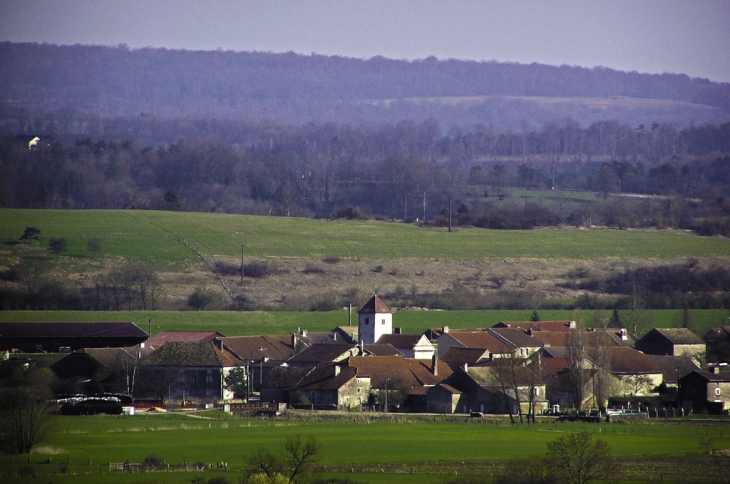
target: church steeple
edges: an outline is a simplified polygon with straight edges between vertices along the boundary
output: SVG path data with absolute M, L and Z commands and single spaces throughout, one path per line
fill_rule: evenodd
M 388 306 L 375 294 L 358 312 L 359 317 L 358 324 L 358 341 L 367 344 L 371 344 L 376 343 L 382 334 L 392 334 L 392 312 Z

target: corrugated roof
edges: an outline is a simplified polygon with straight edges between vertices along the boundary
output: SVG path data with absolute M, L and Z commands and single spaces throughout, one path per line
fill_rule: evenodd
M 357 313 L 366 313 L 370 314 L 375 313 L 392 313 L 391 309 L 375 294 Z
M 123 338 L 134 337 L 139 338 L 143 336 L 146 340 L 147 334 L 132 322 L 0 322 L 0 338 L 21 338 L 25 337 L 32 338 L 55 337 L 98 337 L 111 338 L 118 337 Z
M 533 331 L 559 331 L 563 332 L 572 330 L 570 329 L 571 321 L 567 320 L 564 321 L 516 321 L 518 322 L 503 321 L 493 326 L 493 328 L 505 327 L 506 328 L 522 329 L 524 331 L 532 330 Z
M 214 340 L 214 339 L 223 337 L 223 335 L 214 331 L 163 331 L 148 339 L 146 342 L 149 345 L 154 347 L 161 346 L 166 343 L 175 341 L 180 342 L 209 342 Z

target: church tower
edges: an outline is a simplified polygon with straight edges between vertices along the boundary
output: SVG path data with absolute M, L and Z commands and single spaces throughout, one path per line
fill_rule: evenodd
M 359 318 L 358 323 L 358 342 L 365 344 L 374 344 L 384 334 L 392 334 L 392 312 L 376 294 L 358 311 Z

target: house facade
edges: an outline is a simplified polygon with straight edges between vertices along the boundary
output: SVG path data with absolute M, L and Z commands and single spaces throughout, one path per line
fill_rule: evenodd
M 726 414 L 730 408 L 730 372 L 721 372 L 717 368 L 713 371 L 696 370 L 680 379 L 679 390 L 682 405 L 686 412 L 718 414 Z

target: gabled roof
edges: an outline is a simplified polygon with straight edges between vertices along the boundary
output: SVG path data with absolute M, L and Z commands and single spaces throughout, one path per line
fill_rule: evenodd
M 440 359 L 449 365 L 453 369 L 467 364 L 471 366 L 487 360 L 488 362 L 490 354 L 488 350 L 477 348 L 461 348 L 453 347 L 448 349 L 444 355 L 442 355 Z
M 479 385 L 487 387 L 492 386 L 501 386 L 499 375 L 499 370 L 495 367 L 494 363 L 490 366 L 486 366 L 469 368 L 466 375 Z M 519 387 L 533 385 L 544 385 L 541 377 L 534 370 L 531 366 L 519 366 L 515 368 L 515 379 Z M 510 373 L 506 380 L 512 381 L 511 370 L 507 369 L 505 371 Z M 511 385 L 508 382 L 507 386 Z
M 398 349 L 412 349 L 423 340 L 423 343 L 431 344 L 423 334 L 382 334 L 376 343 L 381 344 L 389 344 Z
M 296 387 L 316 366 L 277 366 L 272 368 L 265 378 L 262 384 L 262 387 L 288 389 Z
M 356 345 L 342 345 L 320 344 L 315 344 L 304 349 L 290 358 L 288 361 L 289 364 L 315 364 L 326 362 L 333 362 L 342 360 L 359 352 Z
M 214 331 L 163 331 L 146 340 L 146 344 L 153 347 L 161 346 L 166 343 L 174 341 L 179 342 L 209 342 L 214 340 L 214 339 L 223 337 L 223 335 Z
M 503 354 L 509 353 L 513 350 L 501 340 L 494 335 L 487 331 L 479 330 L 472 330 L 470 331 L 451 331 L 444 335 L 453 338 L 467 348 L 475 348 L 488 350 L 492 353 Z
M 541 339 L 535 336 L 528 335 L 523 331 L 519 329 L 509 328 L 491 328 L 487 331 L 496 335 L 509 344 L 513 345 L 513 347 L 530 348 L 538 348 L 544 346 L 545 342 Z
M 213 367 L 217 368 L 232 367 L 241 364 L 241 361 L 235 358 L 230 352 L 219 350 L 214 343 L 169 342 L 161 346 L 140 363 L 145 366 L 184 367 Z
M 658 333 L 673 344 L 678 345 L 703 345 L 706 343 L 687 328 L 655 328 L 648 333 L 645 337 L 654 332 Z
M 360 313 L 365 313 L 369 314 L 378 313 L 392 313 L 391 309 L 386 305 L 383 302 L 376 294 L 357 312 Z
M 690 357 L 684 356 L 660 355 L 647 355 L 656 365 L 663 374 L 663 382 L 670 384 L 678 384 L 678 379 L 683 377 L 695 370 L 700 368 L 694 363 Z
M 291 335 L 297 342 L 297 346 L 300 343 L 306 346 L 309 346 L 317 344 L 344 345 L 349 345 L 354 343 L 354 342 L 349 334 L 340 331 L 336 328 L 333 332 L 311 332 L 304 330 L 300 333 L 295 333 Z
M 364 344 L 363 347 L 365 353 L 371 356 L 397 356 L 401 354 L 396 348 L 389 344 Z
M 337 363 L 328 362 L 321 363 L 305 376 L 299 384 L 298 389 L 305 391 L 310 391 L 337 390 L 356 377 L 358 373 L 356 369 Z
M 225 337 L 216 339 L 222 344 L 222 347 L 230 351 L 242 360 L 260 360 L 263 358 L 269 358 L 269 360 L 282 362 L 287 360 L 294 355 L 295 349 L 291 345 L 291 338 L 287 336 L 273 335 L 264 335 L 260 336 L 249 336 Z
M 368 375 L 371 379 L 371 387 L 378 389 L 384 389 L 387 380 L 392 387 L 398 385 L 411 389 L 427 385 L 434 385 L 450 375 L 452 371 L 445 363 L 437 360 L 437 375 L 433 374 L 430 361 L 403 358 L 402 356 L 391 356 L 385 357 L 368 356 L 364 357 L 351 357 L 348 361 L 349 366 L 357 369 L 357 375 Z
M 622 347 L 611 347 L 610 352 L 611 372 L 623 374 L 637 374 L 660 373 L 661 369 L 657 365 L 649 356 L 639 351 L 632 348 Z
M 711 342 L 719 338 L 727 338 L 730 334 L 730 325 L 726 325 L 720 327 L 712 328 L 707 332 L 703 338 L 703 340 L 707 342 Z
M 16 338 L 73 337 L 126 338 L 133 337 L 146 339 L 148 335 L 132 322 L 0 322 L 0 338 Z
M 730 371 L 715 373 L 709 371 L 701 370 L 696 370 L 686 376 L 690 376 L 693 374 L 697 374 L 700 378 L 710 382 L 730 382 Z

